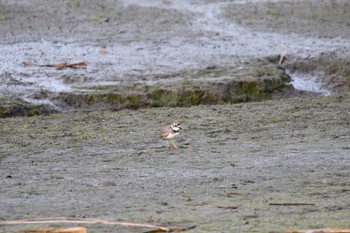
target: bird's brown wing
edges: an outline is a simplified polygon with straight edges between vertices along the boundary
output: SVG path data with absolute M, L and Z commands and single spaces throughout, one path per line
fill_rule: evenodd
M 168 136 L 171 130 L 171 128 L 172 127 L 169 126 L 161 128 L 159 132 L 160 132 L 160 136 L 164 138 Z

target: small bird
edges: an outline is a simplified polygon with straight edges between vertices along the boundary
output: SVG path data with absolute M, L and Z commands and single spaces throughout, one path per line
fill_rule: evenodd
M 177 122 L 175 122 L 170 125 L 162 128 L 160 130 L 160 136 L 164 139 L 165 139 L 168 146 L 169 148 L 170 146 L 168 141 L 169 139 L 172 143 L 174 147 L 174 148 L 178 148 L 175 143 L 171 139 L 178 135 L 181 128 L 179 123 Z

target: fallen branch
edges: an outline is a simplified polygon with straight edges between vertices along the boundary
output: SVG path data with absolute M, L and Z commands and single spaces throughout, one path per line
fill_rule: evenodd
M 313 206 L 316 204 L 312 203 L 269 203 L 269 205 L 280 206 Z
M 138 227 L 149 228 L 153 228 L 162 232 L 172 232 L 172 229 L 153 225 L 136 223 L 122 222 L 110 222 L 102 220 L 96 219 L 69 218 L 61 217 L 59 218 L 48 218 L 30 219 L 14 220 L 4 221 L 0 221 L 0 225 L 11 225 L 32 224 L 44 224 L 63 223 L 84 224 L 97 224 L 110 225 L 114 225 L 130 227 Z

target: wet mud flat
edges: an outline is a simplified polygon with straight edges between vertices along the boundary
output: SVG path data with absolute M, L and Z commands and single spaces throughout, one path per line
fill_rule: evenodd
M 177 226 L 187 227 L 196 226 L 188 232 L 273 232 L 326 227 L 349 228 L 350 188 L 350 150 L 349 146 L 350 90 L 349 68 L 350 46 L 348 20 L 349 2 L 345 0 L 326 1 L 187 1 L 134 1 L 69 1 L 0 1 L 0 28 L 2 41 L 0 63 L 0 118 L 0 131 L 0 220 L 49 217 L 63 217 L 96 218 L 101 220 L 146 223 L 168 227 Z M 182 123 L 183 131 L 176 141 L 180 149 L 170 149 L 159 139 L 157 129 L 177 119 Z M 88 63 L 86 69 L 57 69 L 50 67 L 24 66 L 24 61 L 42 65 L 60 62 L 82 62 Z M 148 229 L 88 225 L 88 232 L 141 232 Z M 18 232 L 34 226 L 0 226 L 0 232 Z M 278 55 L 287 50 L 286 60 L 283 64 L 278 64 Z M 299 76 L 302 80 L 298 86 L 302 91 L 295 89 Z M 62 227 L 60 223 L 45 226 Z M 308 88 L 310 82 L 317 87 Z M 10 117 L 16 115 L 32 117 Z M 241 103 L 246 101 L 263 102 Z
M 147 223 L 163 226 L 197 226 L 189 232 L 277 232 L 328 227 L 349 228 L 350 188 L 350 149 L 349 145 L 350 105 L 350 95 L 340 95 L 327 97 L 267 101 L 263 102 L 181 108 L 156 108 L 139 110 L 105 111 L 86 113 L 55 114 L 44 116 L 4 118 L 0 120 L 1 159 L 0 164 L 1 187 L 0 200 L 2 220 L 42 217 L 82 217 L 116 221 Z M 179 149 L 169 149 L 158 136 L 157 130 L 167 122 L 175 118 L 181 120 L 183 130 L 176 140 Z M 142 232 L 140 229 L 94 225 L 88 225 L 88 232 Z M 33 226 L 2 226 L 0 232 L 16 232 Z M 48 226 L 63 226 L 58 224 Z

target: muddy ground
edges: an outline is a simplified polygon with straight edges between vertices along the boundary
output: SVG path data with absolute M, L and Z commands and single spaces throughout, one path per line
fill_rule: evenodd
M 157 108 L 137 111 L 127 110 L 112 112 L 75 113 L 21 118 L 7 118 L 1 120 L 1 219 L 68 216 L 94 218 L 107 220 L 157 224 L 164 226 L 197 226 L 190 232 L 281 232 L 288 230 L 330 227 L 349 227 L 350 189 L 349 141 L 350 107 L 350 96 L 344 96 L 298 99 L 252 103 L 184 108 Z M 181 119 L 183 131 L 176 141 L 180 149 L 168 149 L 165 143 L 158 138 L 157 129 L 174 118 Z M 89 232 L 139 232 L 143 230 L 117 227 L 88 226 Z M 282 204 L 295 203 L 311 205 L 274 206 L 273 203 Z M 219 206 L 237 206 L 234 210 L 217 208 Z M 2 226 L 0 231 L 7 232 L 14 228 Z M 21 226 L 13 229 L 23 229 L 29 226 Z M 238 194 L 230 196 L 231 191 Z
M 276 232 L 325 227 L 350 228 L 349 214 L 350 204 L 350 84 L 349 57 L 350 53 L 348 20 L 349 4 L 347 0 L 325 1 L 97 1 L 4 1 L 0 2 L 0 24 L 3 53 L 0 70 L 1 110 L 15 108 L 29 117 L 0 118 L 0 221 L 27 218 L 60 217 L 96 218 L 101 220 L 146 223 L 169 227 L 178 226 L 187 227 L 196 226 L 188 232 Z M 174 120 L 182 122 L 183 130 L 177 139 L 178 149 L 168 149 L 156 130 Z M 89 61 L 87 70 L 60 70 L 19 65 L 26 61 L 42 64 L 82 59 Z M 315 78 L 318 94 L 293 89 L 285 80 L 285 72 Z M 142 232 L 148 229 L 88 225 L 88 232 Z M 34 226 L 8 226 L 0 224 L 0 232 L 18 232 Z M 288 48 L 287 59 L 282 65 L 278 65 L 278 54 Z M 131 94 L 129 98 L 122 99 L 122 103 L 135 110 L 120 108 L 120 97 Z M 215 87 L 216 95 L 210 96 L 207 87 Z M 243 85 L 246 89 L 239 89 L 241 80 L 255 85 Z M 182 92 L 166 92 L 162 88 L 176 89 Z M 49 227 L 73 226 L 48 223 Z M 228 88 L 231 92 L 228 96 L 219 91 Z M 108 111 L 79 112 L 100 109 Z M 251 100 L 262 102 L 237 103 Z M 35 115 L 56 112 L 60 114 Z
M 188 106 L 202 104 L 232 103 L 273 98 L 276 92 L 285 97 L 294 96 L 299 93 L 290 89 L 287 81 L 293 80 L 292 85 L 303 91 L 311 91 L 327 95 L 350 90 L 350 46 L 348 20 L 349 4 L 347 0 L 327 1 L 184 1 L 78 1 L 57 1 L 48 3 L 40 0 L 25 1 L 1 1 L 0 10 L 1 49 L 0 86 L 0 117 L 31 115 L 79 110 L 99 110 L 148 107 L 153 106 Z M 81 69 L 55 69 L 48 64 L 84 62 L 88 65 Z M 286 52 L 287 58 L 283 64 L 278 64 L 280 54 Z M 291 75 L 287 79 L 285 73 Z

